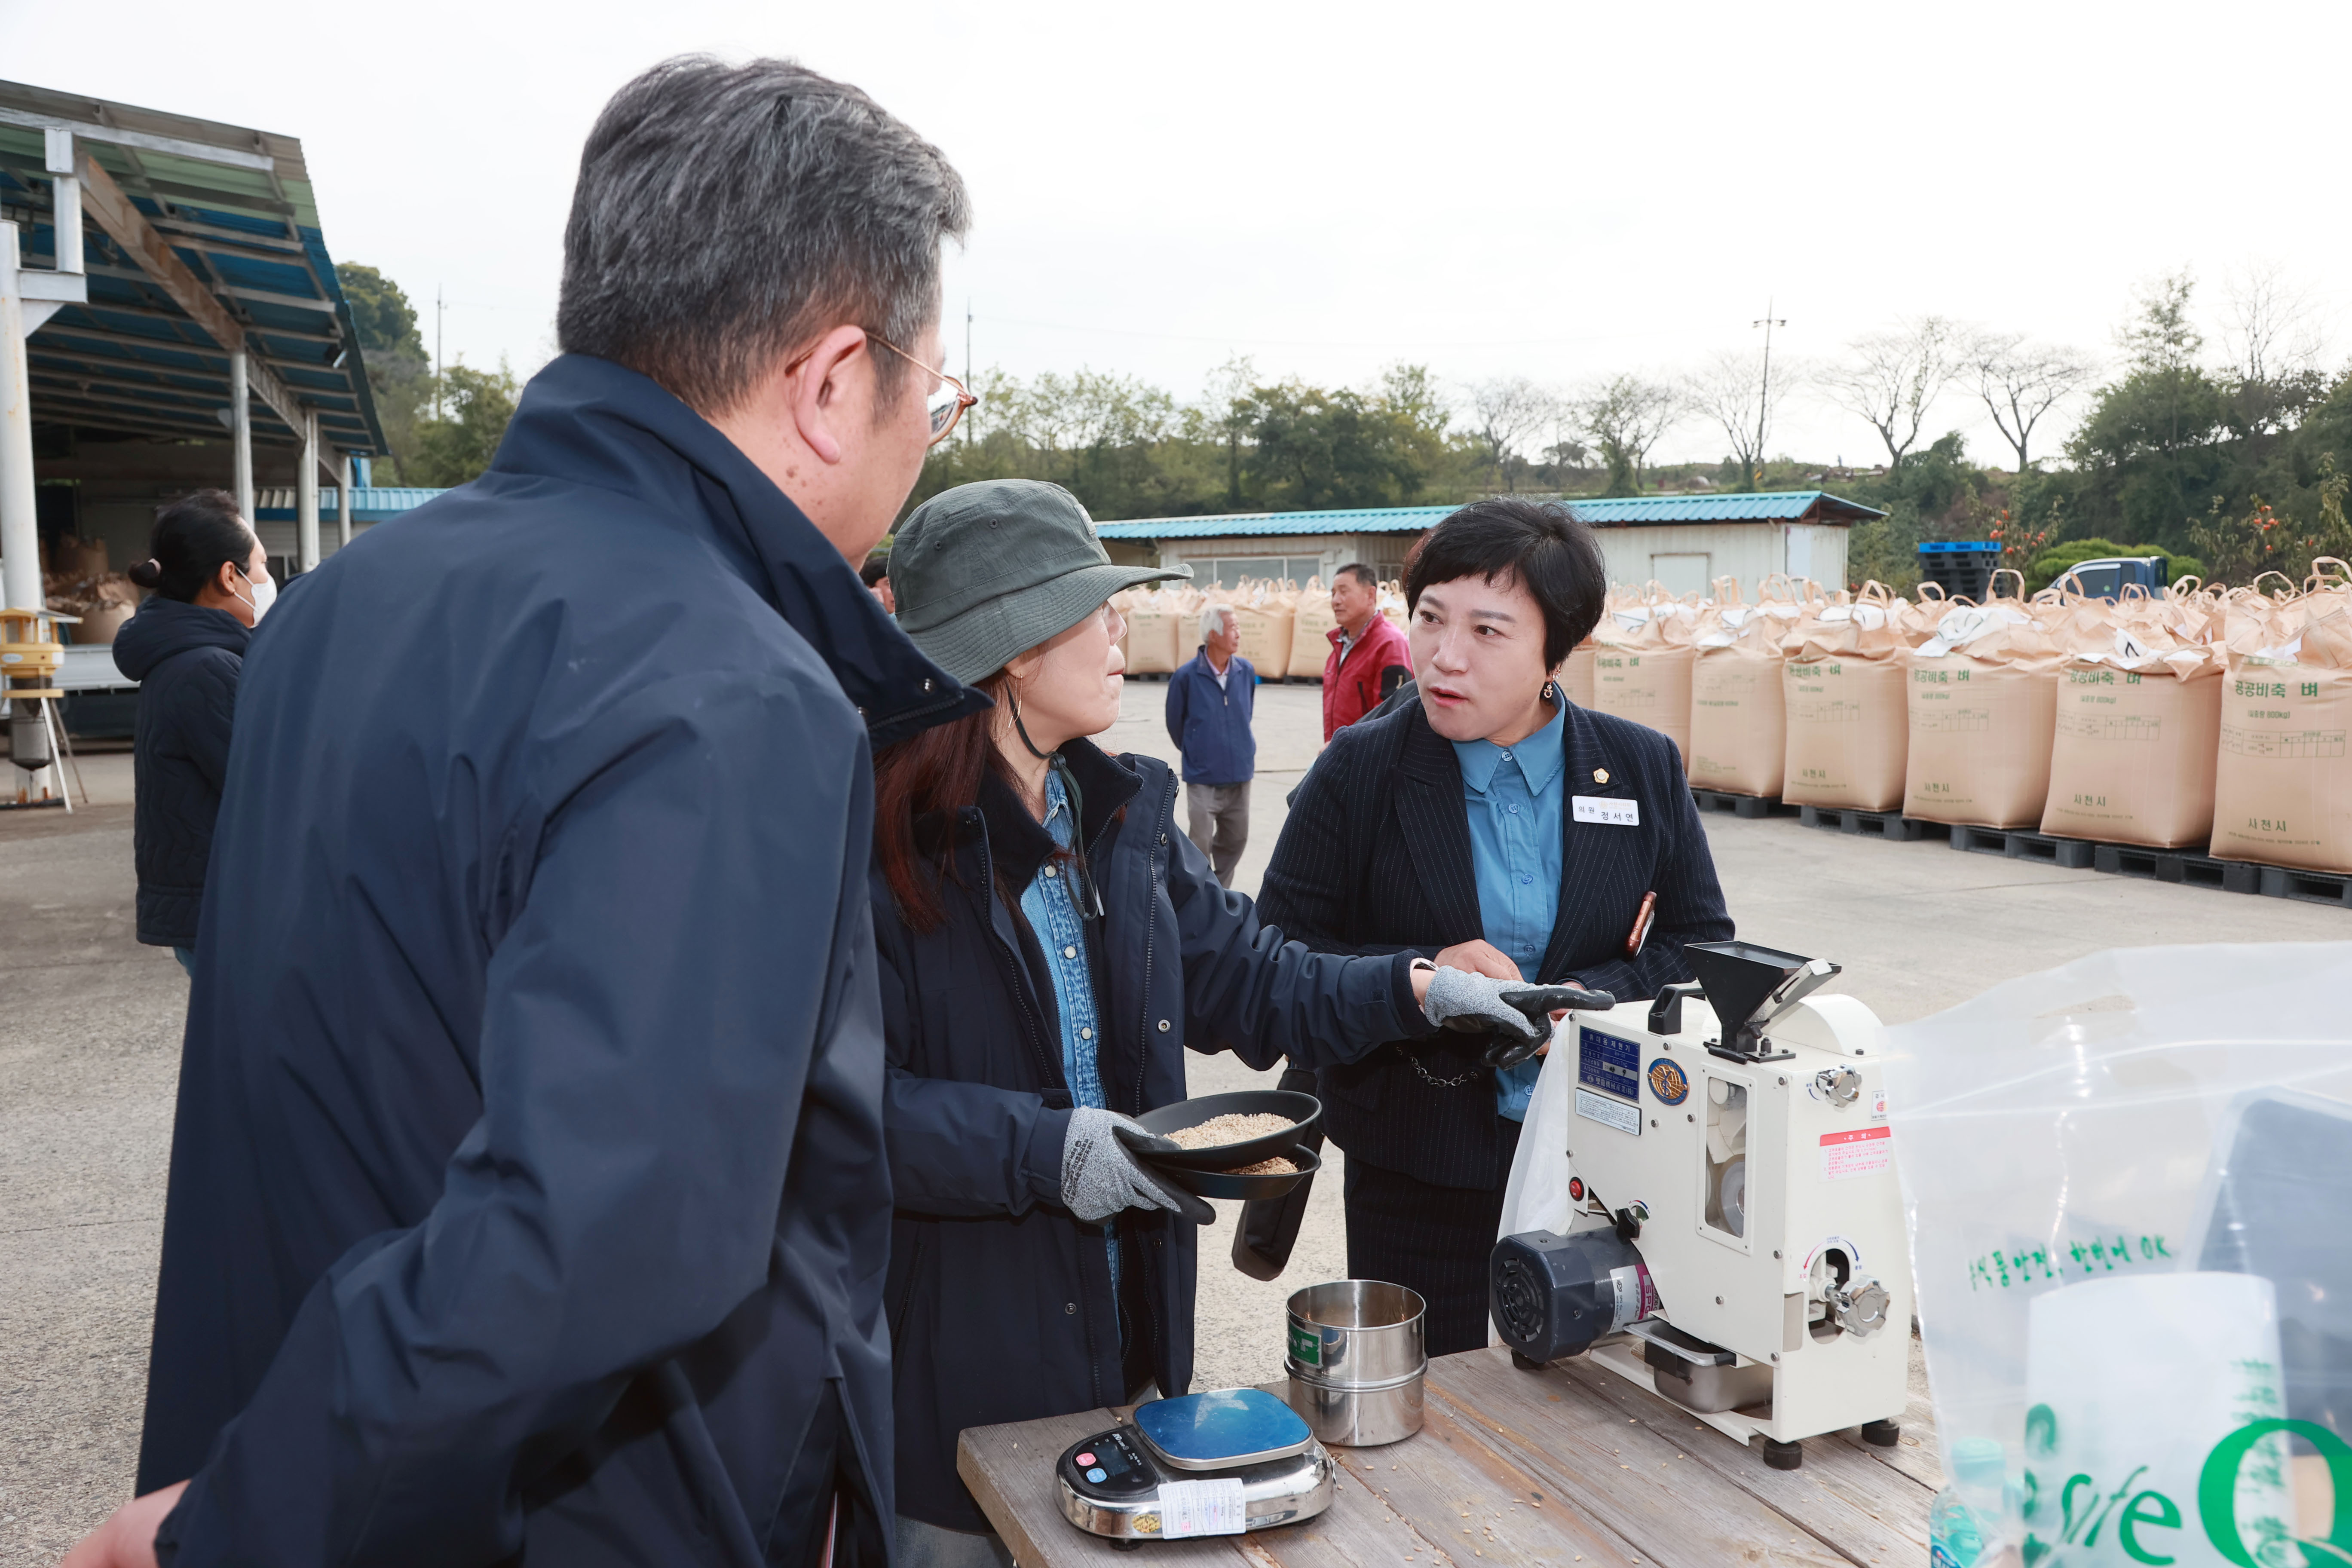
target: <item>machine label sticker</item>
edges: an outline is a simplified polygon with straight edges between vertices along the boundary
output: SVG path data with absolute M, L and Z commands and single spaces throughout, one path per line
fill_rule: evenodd
M 1246 1530 L 1244 1480 L 1234 1478 L 1161 1483 L 1159 1493 L 1162 1520 L 1161 1536 L 1166 1539 L 1241 1534 Z
M 1292 1323 L 1288 1330 L 1290 1357 L 1295 1361 L 1309 1367 L 1321 1366 L 1321 1341 L 1318 1333 L 1311 1327 Z
M 1651 1062 L 1647 1075 L 1647 1080 L 1653 1093 L 1661 1103 L 1670 1106 L 1679 1106 L 1686 1100 L 1689 1090 L 1688 1080 L 1683 1069 L 1670 1058 L 1661 1058 Z
M 1871 1116 L 1874 1121 L 1885 1121 L 1887 1117 L 1886 1092 L 1883 1088 L 1873 1090 L 1872 1100 Z
M 1641 1131 L 1641 1116 L 1637 1108 L 1580 1088 L 1576 1092 L 1575 1110 L 1578 1116 L 1602 1123 L 1627 1133 L 1638 1136 Z
M 1641 1076 L 1641 1050 L 1635 1043 L 1586 1027 L 1580 1030 L 1578 1079 L 1580 1085 L 1638 1104 Z
M 1820 1139 L 1821 1173 L 1822 1180 L 1832 1181 L 1859 1178 L 1882 1173 L 1891 1169 L 1892 1156 L 1891 1127 L 1878 1126 L 1822 1134 Z
M 1639 800 L 1573 795 L 1570 799 L 1574 822 L 1632 826 L 1640 826 Z

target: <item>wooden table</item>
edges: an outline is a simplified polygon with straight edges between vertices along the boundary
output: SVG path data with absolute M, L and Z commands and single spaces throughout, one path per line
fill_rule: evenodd
M 1516 1370 L 1500 1347 L 1443 1357 L 1429 1363 L 1423 1430 L 1406 1441 L 1380 1448 L 1329 1448 L 1340 1469 L 1332 1507 L 1313 1521 L 1239 1536 L 1147 1543 L 1125 1552 L 1067 1523 L 1059 1513 L 1053 1464 L 1070 1443 L 1115 1425 L 1123 1413 L 1108 1410 L 965 1431 L 959 1446 L 959 1471 L 1022 1568 L 1139 1568 L 1214 1563 L 1258 1568 L 1698 1568 L 1702 1565 L 1821 1564 L 1821 1568 L 1908 1568 L 1927 1561 L 1927 1507 L 1943 1479 L 1916 1340 L 1909 1405 L 1896 1448 L 1873 1448 L 1852 1435 L 1807 1439 L 1801 1470 L 1770 1470 L 1761 1457 L 1631 1383 L 1577 1358 L 1535 1373 Z

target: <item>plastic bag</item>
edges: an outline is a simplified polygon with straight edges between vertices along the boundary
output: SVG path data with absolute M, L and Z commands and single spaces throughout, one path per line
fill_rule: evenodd
M 2298 1511 L 2292 1533 L 2337 1542 L 2306 1551 L 2306 1561 L 2342 1563 L 2352 1542 L 2352 943 L 2120 949 L 2000 985 L 1958 1008 L 1889 1030 L 1888 1101 L 1910 1233 L 1927 1370 L 1944 1451 L 1972 1436 L 2001 1443 L 2021 1486 L 2023 1560 L 2039 1567 L 2154 1561 L 2289 1568 L 2294 1560 L 2264 1525 L 2258 1469 L 2284 1457 Z M 2186 1365 L 2158 1299 L 2190 1288 L 2151 1284 L 2143 1310 L 2125 1303 L 2105 1313 L 2112 1337 L 2184 1386 L 2170 1401 L 2114 1402 L 2095 1431 L 2049 1372 L 2035 1391 L 2028 1363 L 2064 1367 L 2066 1345 L 2033 1336 L 2034 1321 L 2081 1317 L 2035 1303 L 2078 1286 L 2217 1271 L 2261 1276 L 2274 1289 L 2282 1411 L 2230 1406 L 2242 1422 L 2198 1461 L 2217 1481 L 2184 1497 L 2177 1484 L 2126 1486 L 2136 1465 L 2178 1476 L 2179 1463 L 2156 1450 L 2211 1403 L 2211 1384 L 2270 1353 L 2254 1313 L 2238 1313 L 2207 1324 L 2205 1364 Z M 2053 1469 L 2095 1449 L 2102 1471 L 2082 1485 Z M 2315 1519 L 2334 1464 L 2334 1519 Z M 2120 1534 L 2154 1554 L 2133 1558 Z

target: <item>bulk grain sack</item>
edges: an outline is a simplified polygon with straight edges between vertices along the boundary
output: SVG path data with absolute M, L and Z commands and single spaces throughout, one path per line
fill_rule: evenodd
M 2077 626 L 2058 677 L 2049 793 L 2039 830 L 2049 835 L 2167 848 L 2203 845 L 2210 833 L 2222 686 L 2222 651 L 2204 642 L 2205 617 L 2168 592 L 2167 601 L 2127 601 L 2116 606 L 2102 638 Z
M 1785 703 L 1779 642 L 1785 626 L 1759 606 L 1744 605 L 1736 579 L 1722 579 L 1716 584 L 1717 602 L 1699 612 L 1694 641 L 1687 778 L 1696 788 L 1774 798 L 1781 795 L 1785 748 Z
M 1292 678 L 1321 678 L 1332 649 L 1329 634 L 1339 627 L 1331 610 L 1329 593 L 1318 578 L 1312 578 L 1296 598 L 1296 615 L 1287 674 Z
M 2352 592 L 2334 587 L 2305 595 L 2242 626 L 2228 650 L 2220 722 L 2211 852 L 2215 857 L 2327 872 L 2352 873 L 2352 762 L 2347 744 L 2352 721 Z
M 1892 811 L 1903 803 L 1908 734 L 1903 636 L 1894 617 L 1905 605 L 1874 582 L 1859 603 L 1826 605 L 1801 618 L 1781 641 L 1786 735 L 1782 799 L 1789 804 L 1874 811 Z
M 1252 664 L 1261 679 L 1280 681 L 1286 676 L 1290 662 L 1296 618 L 1296 593 L 1278 582 L 1244 582 L 1236 587 L 1233 599 L 1226 601 L 1234 610 L 1239 635 L 1238 654 Z
M 1186 601 L 1199 596 L 1186 590 L 1137 590 L 1122 612 L 1128 622 L 1128 674 L 1161 675 L 1171 673 L 1191 651 L 1196 628 L 1191 622 L 1197 612 L 1191 609 Z
M 1570 702 L 1578 707 L 1590 709 L 1593 706 L 1596 645 L 1589 636 L 1570 652 L 1560 667 L 1558 677 L 1561 689 Z
M 1950 609 L 1938 623 L 1937 635 L 1906 654 L 1908 731 L 1904 812 L 1925 820 L 2004 829 L 2037 826 L 2048 796 L 2058 669 L 2063 652 L 2032 616 L 2007 603 Z
M 1691 645 L 1697 612 L 1694 605 L 1681 603 L 1660 593 L 1647 603 L 1609 610 L 1596 632 L 1592 708 L 1652 728 L 1668 736 L 1686 763 L 1690 751 Z

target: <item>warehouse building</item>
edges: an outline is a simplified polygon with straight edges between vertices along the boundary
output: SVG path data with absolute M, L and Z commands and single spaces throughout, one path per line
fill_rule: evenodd
M 1612 582 L 1637 584 L 1655 580 L 1675 594 L 1702 591 L 1717 576 L 1737 576 L 1748 593 L 1768 574 L 1785 574 L 1835 588 L 1846 585 L 1847 534 L 1853 524 L 1885 516 L 1878 510 L 1816 490 L 1748 494 L 1669 495 L 1571 501 L 1576 511 L 1597 531 Z M 1407 507 L 1125 521 L 1099 524 L 1097 531 L 1115 559 L 1139 563 L 1192 566 L 1196 582 L 1230 585 L 1244 577 L 1329 578 L 1339 566 L 1355 561 L 1373 565 L 1385 579 L 1400 576 L 1408 552 L 1424 531 L 1456 509 L 1450 507 Z

